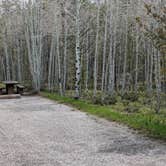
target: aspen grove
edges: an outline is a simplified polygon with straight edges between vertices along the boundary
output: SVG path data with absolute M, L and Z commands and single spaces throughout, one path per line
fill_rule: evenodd
M 100 94 L 101 100 L 118 95 L 123 95 L 129 92 L 136 94 L 142 92 L 151 95 L 155 95 L 158 105 L 155 112 L 160 111 L 160 95 L 166 93 L 166 0 L 70 0 L 28 0 L 24 1 L 18 0 L 1 0 L 0 5 L 0 80 L 16 80 L 37 92 L 45 89 L 63 96 L 70 93 L 77 99 L 78 99 L 91 92 L 94 99 Z

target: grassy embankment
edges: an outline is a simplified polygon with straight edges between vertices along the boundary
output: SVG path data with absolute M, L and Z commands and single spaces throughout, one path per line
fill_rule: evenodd
M 166 140 L 166 118 L 165 107 L 160 114 L 156 114 L 156 113 L 145 106 L 144 105 L 140 106 L 140 110 L 141 111 L 132 113 L 124 112 L 123 110 L 124 108 L 123 103 L 118 102 L 115 105 L 109 106 L 94 105 L 92 102 L 85 100 L 75 100 L 74 98 L 68 97 L 62 97 L 56 94 L 52 94 L 48 92 L 42 92 L 41 95 L 52 100 L 58 101 L 59 103 L 63 103 L 68 104 L 74 107 L 75 108 L 90 114 L 107 119 L 107 120 L 114 121 L 124 124 L 134 129 L 135 129 L 148 136 L 159 139 Z M 137 103 L 133 103 L 137 105 L 139 104 Z

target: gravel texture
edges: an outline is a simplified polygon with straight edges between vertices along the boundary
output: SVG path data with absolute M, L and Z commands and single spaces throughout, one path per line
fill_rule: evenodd
M 24 97 L 20 99 L 0 100 L 0 166 L 166 166 L 166 143 L 152 140 L 137 134 L 132 130 L 113 122 L 109 122 L 105 120 L 92 117 L 86 114 L 64 105 L 56 103 L 44 98 L 36 96 L 32 97 Z

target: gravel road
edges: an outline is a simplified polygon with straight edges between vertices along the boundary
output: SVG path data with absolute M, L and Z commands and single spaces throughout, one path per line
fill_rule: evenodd
M 56 103 L 41 97 L 35 96 L 33 97 L 24 97 L 20 99 L 4 100 L 0 100 L 0 166 L 166 166 L 166 143 L 155 141 L 137 134 L 132 130 L 113 122 L 109 122 L 105 120 L 92 117 L 86 114 L 64 105 Z

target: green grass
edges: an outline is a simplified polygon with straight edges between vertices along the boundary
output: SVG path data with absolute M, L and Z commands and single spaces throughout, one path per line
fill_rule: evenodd
M 56 94 L 52 94 L 47 92 L 41 92 L 41 95 L 52 100 L 58 101 L 59 103 L 63 103 L 68 104 L 74 107 L 75 108 L 85 112 L 89 114 L 104 118 L 111 121 L 115 121 L 126 125 L 141 132 L 142 133 L 154 138 L 163 139 L 161 140 L 166 140 L 166 118 L 165 114 L 156 114 L 152 112 L 148 112 L 143 110 L 137 113 L 127 113 L 120 110 L 118 110 L 118 104 L 117 104 L 113 106 L 105 106 L 95 105 L 90 102 L 91 101 L 81 100 L 75 100 L 74 98 L 66 97 L 62 97 Z M 119 108 L 123 107 L 122 106 L 119 102 Z

